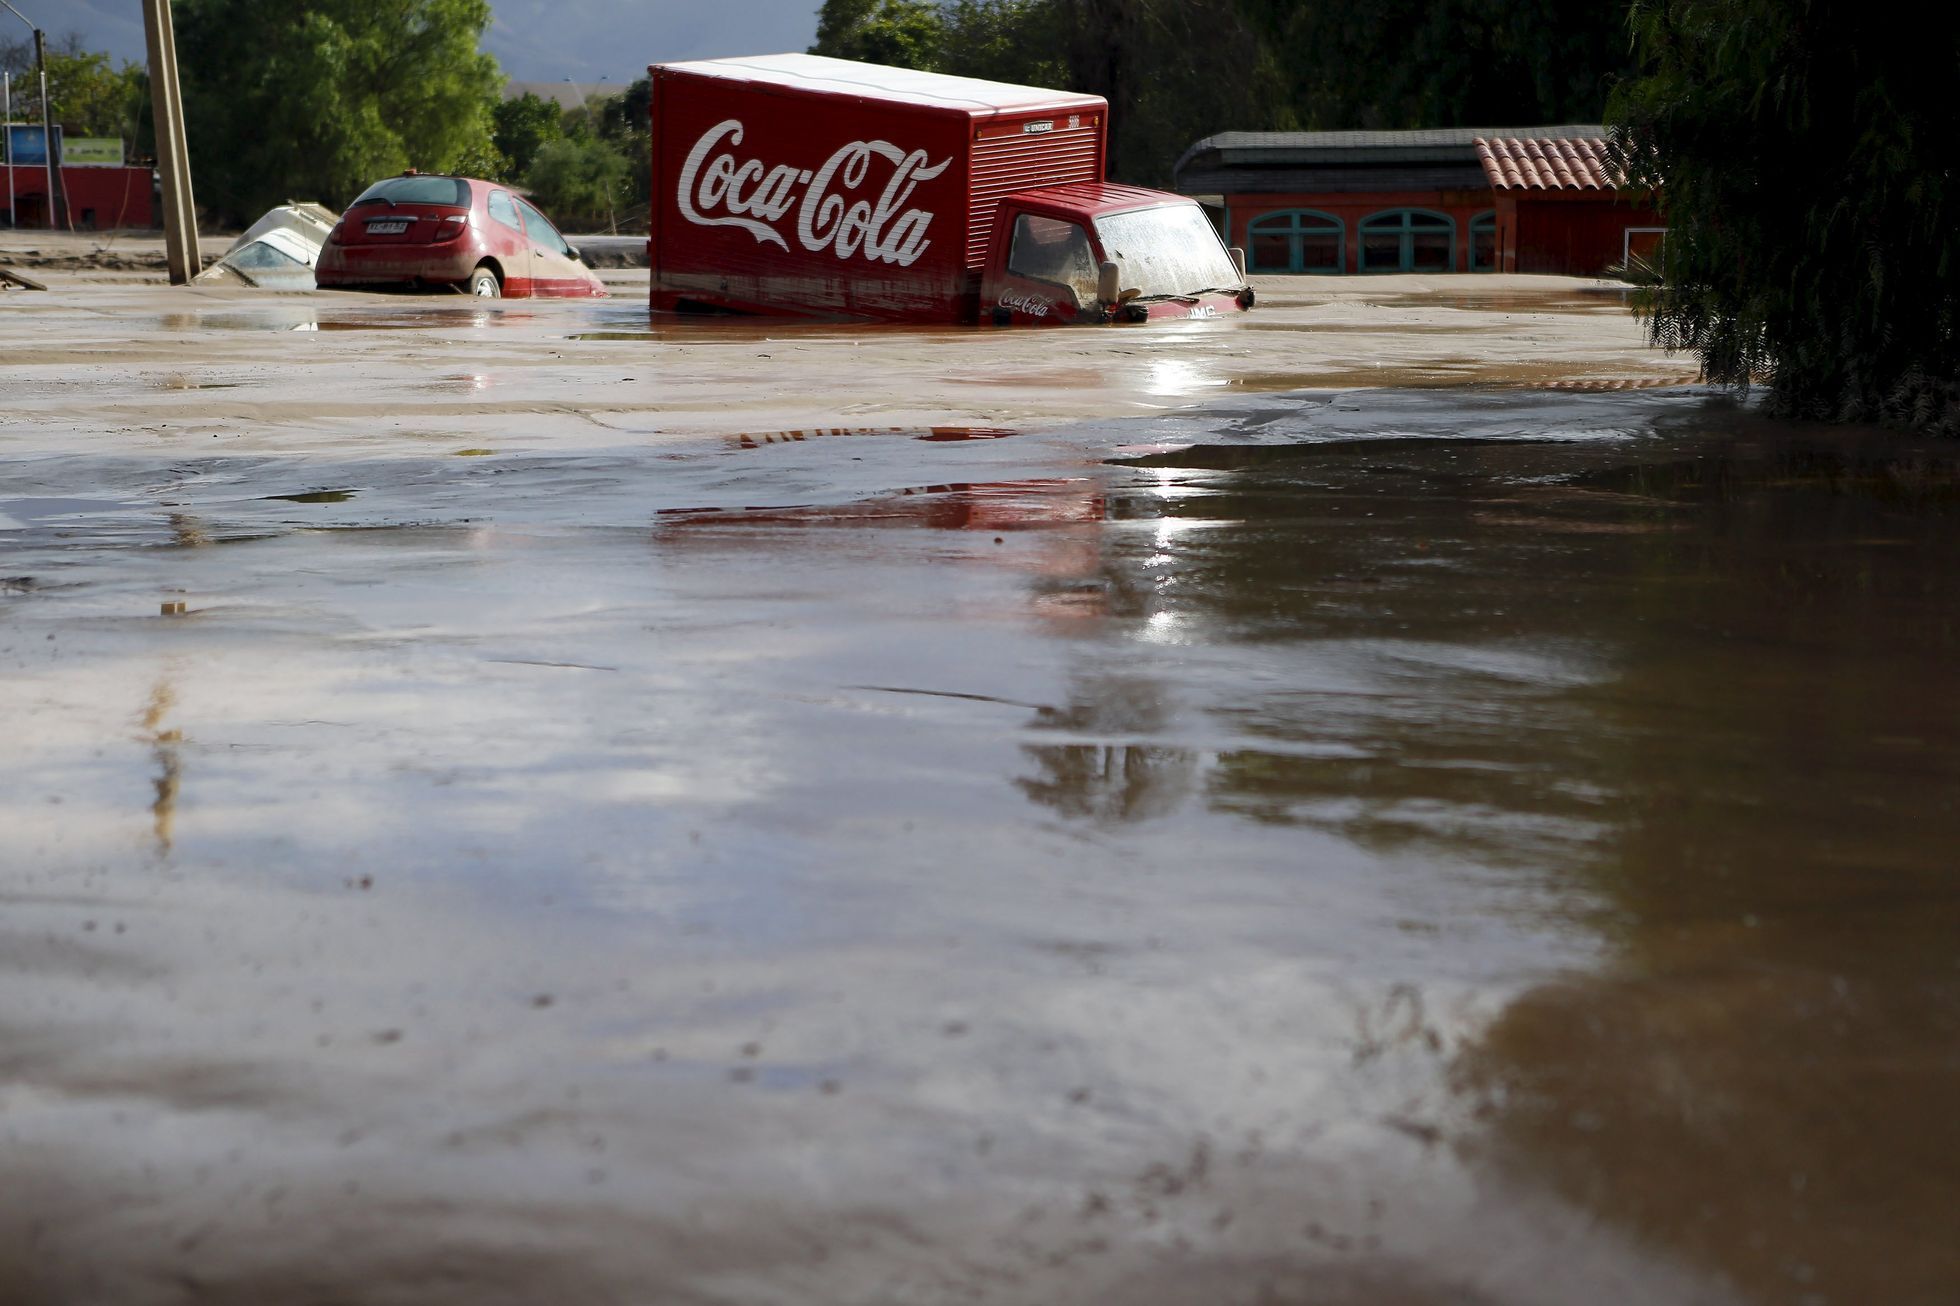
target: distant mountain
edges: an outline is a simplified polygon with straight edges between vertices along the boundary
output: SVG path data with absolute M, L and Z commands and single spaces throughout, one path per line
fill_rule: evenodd
M 819 0 L 744 0 L 716 5 L 698 0 L 492 0 L 493 20 L 482 44 L 497 57 L 508 77 L 528 81 L 631 82 L 652 62 L 803 50 L 813 41 Z M 144 61 L 146 54 L 139 0 L 14 0 L 17 6 L 54 38 L 78 31 L 89 48 L 106 50 L 114 60 Z

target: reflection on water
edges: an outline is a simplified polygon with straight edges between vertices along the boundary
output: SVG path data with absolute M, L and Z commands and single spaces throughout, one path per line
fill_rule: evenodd
M 753 449 L 775 444 L 790 444 L 831 437 L 907 435 L 911 438 L 930 443 L 950 443 L 1007 438 L 1016 434 L 1013 429 L 994 427 L 942 425 L 923 428 L 889 427 L 817 427 L 790 430 L 734 433 L 721 438 L 730 448 Z
M 1029 799 L 1065 816 L 1105 824 L 1140 822 L 1172 812 L 1197 790 L 1201 757 L 1191 749 L 1149 741 L 1171 721 L 1160 687 L 1114 678 L 1079 684 L 1068 706 L 1040 708 L 1033 723 L 1035 730 L 1082 738 L 1083 742 L 1024 744 L 1021 749 L 1035 766 L 1035 772 L 1014 781 Z
M 1951 449 L 1778 427 L 1688 395 L 1506 396 L 1332 395 L 1005 440 L 797 439 L 499 454 L 452 433 L 420 455 L 262 454 L 14 469 L 0 599 L 0 1034 L 11 1103 L 0 1160 L 25 1197 L 0 1205 L 0 1299 L 34 1301 L 939 1301 L 1202 1303 L 1950 1302 L 1960 1279 L 1950 1232 L 1959 1089 L 1960 479 Z M 156 620 L 159 595 L 197 595 L 195 619 Z M 197 802 L 181 819 L 188 733 L 196 737 Z M 1130 440 L 1175 457 L 1102 465 Z
M 191 333 L 210 331 L 245 332 L 366 332 L 450 328 L 485 328 L 517 325 L 531 321 L 537 314 L 526 308 L 484 307 L 480 302 L 444 303 L 440 296 L 401 310 L 320 307 L 311 302 L 286 302 L 244 309 L 161 314 L 154 324 L 164 331 Z
M 209 546 L 213 541 L 203 522 L 196 515 L 174 512 L 168 515 L 173 543 L 180 548 L 200 548 Z
M 1606 459 L 1531 445 L 1391 441 L 1366 448 L 1245 452 L 1216 471 L 1150 469 L 1137 489 L 1111 488 L 1110 516 L 1144 525 L 1157 513 L 1206 530 L 1110 530 L 1094 578 L 1141 641 L 1166 622 L 1196 635 L 1214 654 L 1176 683 L 1181 713 L 1125 660 L 1085 654 L 1069 706 L 1039 720 L 1089 736 L 1081 743 L 1024 746 L 1041 771 L 1014 784 L 1043 807 L 1095 824 L 1162 814 L 1180 804 L 1333 834 L 1389 858 L 1468 859 L 1495 874 L 1505 902 L 1607 948 L 1605 964 L 1529 987 L 1455 1060 L 1452 1077 L 1477 1122 L 1452 1139 L 1478 1167 L 1559 1193 L 1650 1244 L 1670 1248 L 1764 1302 L 1945 1301 L 1960 1289 L 1960 1242 L 1952 1237 L 1960 1143 L 1960 457 L 1943 448 L 1855 434 L 1797 432 L 1737 416 L 1712 433 L 1682 432 Z M 1167 733 L 1215 748 L 1214 761 L 1149 741 Z
M 154 840 L 159 854 L 168 856 L 172 846 L 181 773 L 180 747 L 184 739 L 180 730 L 165 728 L 165 720 L 175 705 L 175 697 L 167 678 L 155 682 L 139 721 L 142 737 L 150 746 L 157 770 L 153 783 L 154 800 L 151 806 Z
M 879 498 L 844 504 L 794 504 L 750 507 L 738 510 L 718 508 L 671 508 L 658 510 L 660 532 L 693 527 L 778 527 L 782 526 L 827 527 L 907 526 L 940 530 L 1003 531 L 1033 530 L 1093 523 L 1101 519 L 1102 501 L 1093 482 L 1080 478 L 1048 478 L 1036 480 L 909 486 Z

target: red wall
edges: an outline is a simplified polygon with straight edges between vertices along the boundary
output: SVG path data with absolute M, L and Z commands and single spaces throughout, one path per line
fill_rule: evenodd
M 154 226 L 152 170 L 145 167 L 67 167 L 60 169 L 75 229 L 148 228 Z M 12 172 L 16 227 L 44 228 L 48 225 L 47 174 L 45 167 L 24 165 L 0 169 L 0 213 L 7 211 L 6 173 Z
M 1622 261 L 1626 230 L 1630 227 L 1658 227 L 1664 222 L 1652 207 L 1618 200 L 1565 198 L 1533 192 L 1518 196 L 1515 207 L 1517 236 L 1515 268 L 1516 272 L 1590 276 Z
M 1404 192 L 1262 194 L 1226 195 L 1229 224 L 1229 244 L 1249 249 L 1249 223 L 1268 214 L 1299 209 L 1316 210 L 1340 219 L 1346 227 L 1345 250 L 1346 272 L 1353 275 L 1358 269 L 1359 225 L 1364 218 L 1383 210 L 1411 208 L 1440 212 L 1456 221 L 1456 271 L 1468 271 L 1469 223 L 1473 217 L 1497 207 L 1489 191 L 1412 191 Z
M 1443 213 L 1457 222 L 1456 271 L 1469 272 L 1469 224 L 1474 215 L 1497 212 L 1497 271 L 1584 276 L 1596 275 L 1622 258 L 1624 234 L 1627 227 L 1657 227 L 1665 224 L 1652 207 L 1598 196 L 1597 192 L 1569 199 L 1556 193 L 1512 192 L 1500 197 L 1490 190 L 1226 195 L 1229 243 L 1250 250 L 1249 223 L 1268 214 L 1299 209 L 1317 210 L 1340 219 L 1346 227 L 1346 273 L 1357 272 L 1360 222 L 1369 215 L 1386 210 L 1413 208 Z

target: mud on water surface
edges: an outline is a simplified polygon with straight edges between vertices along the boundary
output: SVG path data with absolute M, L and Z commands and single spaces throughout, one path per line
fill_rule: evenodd
M 651 323 L 632 297 L 577 307 L 191 292 L 84 281 L 0 306 L 0 571 L 0 1300 L 11 1302 L 1229 1303 L 1948 1302 L 1960 1288 L 1952 1231 L 1959 1077 L 1960 461 L 1950 447 L 1774 424 L 1692 386 L 1614 307 L 1572 282 L 1467 308 L 1389 281 L 1291 298 L 1281 282 L 1243 325 L 1051 334 Z

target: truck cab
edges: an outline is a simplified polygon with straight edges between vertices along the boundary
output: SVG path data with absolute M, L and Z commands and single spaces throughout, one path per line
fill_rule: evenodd
M 1090 182 L 1049 187 L 1007 195 L 1001 199 L 979 288 L 979 321 L 998 325 L 1075 324 L 1211 317 L 1250 309 L 1254 296 L 1244 276 L 1242 254 L 1226 249 L 1201 206 L 1182 196 L 1116 184 Z

